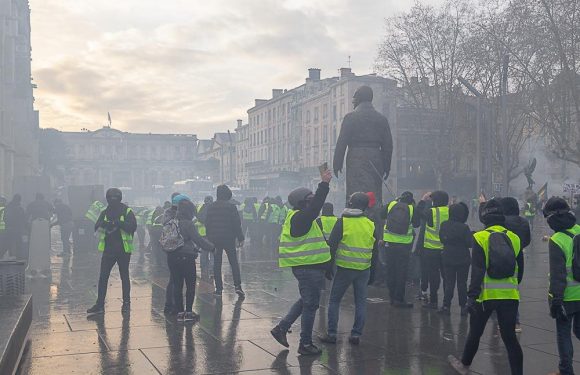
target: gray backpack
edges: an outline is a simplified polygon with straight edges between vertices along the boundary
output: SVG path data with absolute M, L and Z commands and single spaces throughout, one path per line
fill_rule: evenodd
M 178 220 L 176 219 L 171 219 L 163 226 L 159 242 L 160 242 L 162 249 L 166 252 L 172 252 L 178 249 L 184 245 L 184 240 L 182 235 L 180 234 Z

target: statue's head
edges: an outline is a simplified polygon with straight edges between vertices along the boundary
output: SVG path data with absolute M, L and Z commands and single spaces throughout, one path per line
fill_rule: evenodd
M 360 86 L 355 92 L 353 96 L 353 107 L 356 108 L 360 103 L 367 102 L 372 102 L 373 98 L 373 93 L 372 89 L 368 86 Z

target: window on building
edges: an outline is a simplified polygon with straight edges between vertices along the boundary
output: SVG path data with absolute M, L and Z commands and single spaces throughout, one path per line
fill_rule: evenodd
M 335 88 L 334 86 L 332 90 L 333 94 L 333 97 L 336 98 L 337 94 L 336 96 L 337 90 L 336 85 Z
M 277 113 L 276 108 L 273 108 L 272 113 L 273 121 L 276 121 L 277 117 L 276 118 Z
M 314 141 L 315 145 L 318 145 L 319 143 L 319 130 L 317 127 L 314 131 Z
M 323 111 L 322 115 L 323 119 L 326 119 L 328 116 L 328 104 L 324 104 L 323 107 Z
M 268 123 L 272 122 L 271 121 L 271 110 L 268 110 Z
M 337 121 L 337 107 L 335 103 L 333 106 L 333 110 L 332 119 L 333 121 Z
M 344 95 L 343 88 L 344 85 L 341 84 L 339 87 L 340 96 L 343 96 Z
M 344 101 L 345 100 L 341 101 L 340 106 L 340 118 L 342 121 L 342 119 L 344 115 L 344 111 L 345 107 Z
M 326 143 L 328 142 L 328 125 L 325 124 L 323 130 L 323 142 Z
M 315 107 L 314 110 L 314 121 L 316 124 L 319 120 L 319 107 Z
M 306 122 L 307 124 L 310 123 L 310 122 L 311 118 L 310 120 L 311 115 L 310 110 L 307 110 L 306 115 Z
M 286 111 L 286 105 L 284 102 L 282 105 L 282 117 Z

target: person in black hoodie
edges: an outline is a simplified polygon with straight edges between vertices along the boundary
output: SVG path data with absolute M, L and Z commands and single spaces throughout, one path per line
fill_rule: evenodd
M 469 217 L 469 209 L 465 203 L 461 202 L 456 204 L 451 205 L 449 211 L 449 220 L 441 224 L 440 239 L 444 246 L 442 256 L 444 278 L 445 280 L 443 305 L 439 312 L 445 315 L 449 315 L 455 287 L 457 285 L 459 304 L 462 316 L 467 316 L 467 311 L 465 307 L 467 299 L 467 282 L 471 260 L 470 248 L 473 246 L 473 237 L 470 229 L 466 222 Z
M 189 200 L 183 199 L 178 202 L 177 212 L 176 217 L 178 221 L 179 232 L 184 239 L 184 245 L 174 251 L 167 254 L 167 261 L 170 271 L 173 285 L 174 299 L 174 306 L 177 312 L 177 321 L 192 321 L 198 317 L 192 310 L 195 295 L 196 279 L 196 259 L 201 248 L 206 251 L 213 251 L 214 247 L 213 244 L 205 240 L 198 232 L 193 222 L 196 211 L 195 205 Z M 186 297 L 185 310 L 183 303 L 183 286 L 184 282 L 186 286 Z
M 87 310 L 87 314 L 101 314 L 105 312 L 104 306 L 110 272 L 116 263 L 119 269 L 122 285 L 122 293 L 123 299 L 122 312 L 128 312 L 130 309 L 130 289 L 129 266 L 133 244 L 133 235 L 137 227 L 136 219 L 132 210 L 126 205 L 122 203 L 122 191 L 116 188 L 109 188 L 106 193 L 106 198 L 108 205 L 101 213 L 94 227 L 95 231 L 100 231 L 100 238 L 98 249 L 102 252 L 100 272 L 98 287 L 98 297 L 95 305 Z
M 223 250 L 225 251 L 232 270 L 234 282 L 235 291 L 241 299 L 245 297 L 241 284 L 241 274 L 236 251 L 236 240 L 241 248 L 245 239 L 242 229 L 240 217 L 236 206 L 230 202 L 232 197 L 232 193 L 228 186 L 224 185 L 217 186 L 217 200 L 208 206 L 205 221 L 208 240 L 214 244 L 216 248 L 214 256 L 214 268 L 215 296 L 221 297 L 223 288 L 222 273 L 221 275 Z

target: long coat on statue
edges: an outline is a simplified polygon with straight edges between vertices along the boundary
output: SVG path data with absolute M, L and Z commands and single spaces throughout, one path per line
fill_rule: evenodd
M 363 102 L 358 104 L 354 111 L 346 115 L 343 120 L 334 155 L 333 166 L 335 172 L 343 170 L 344 157 L 346 152 L 346 191 L 347 199 L 353 192 L 374 192 L 378 202 L 382 202 L 382 179 L 388 177 L 390 170 L 393 147 L 393 143 L 389 124 L 387 118 L 375 110 L 371 102 Z

